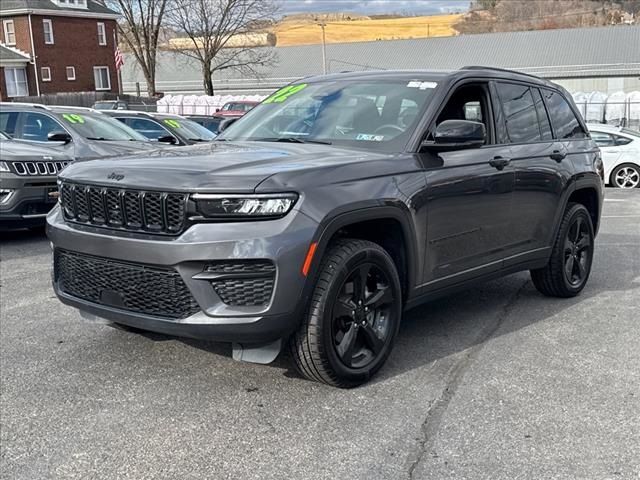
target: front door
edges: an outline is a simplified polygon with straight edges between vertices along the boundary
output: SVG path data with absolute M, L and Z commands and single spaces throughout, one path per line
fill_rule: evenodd
M 434 153 L 425 151 L 421 156 L 427 180 L 428 204 L 424 287 L 435 289 L 455 284 L 500 268 L 502 259 L 509 254 L 513 243 L 510 231 L 510 222 L 512 214 L 512 198 L 515 182 L 515 173 L 509 162 L 512 155 L 510 146 L 496 144 L 495 125 L 488 84 L 473 82 L 456 88 L 439 115 L 432 129 L 444 120 L 461 119 L 484 122 L 487 132 L 487 141 L 483 147 Z

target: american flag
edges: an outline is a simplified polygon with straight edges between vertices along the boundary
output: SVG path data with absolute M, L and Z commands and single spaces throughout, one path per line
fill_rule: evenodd
M 115 62 L 115 67 L 118 72 L 124 64 L 124 61 L 123 56 L 118 46 L 119 45 L 116 45 L 115 54 L 114 52 Z

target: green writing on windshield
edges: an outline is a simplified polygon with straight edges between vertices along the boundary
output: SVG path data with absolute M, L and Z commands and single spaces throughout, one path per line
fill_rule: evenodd
M 76 114 L 63 114 L 63 118 L 69 122 L 70 123 L 75 124 L 79 123 L 81 124 L 85 123 L 85 122 L 84 118 L 80 115 Z
M 285 101 L 290 97 L 306 88 L 308 84 L 299 84 L 297 85 L 291 85 L 283 88 L 279 90 L 266 99 L 263 103 L 267 104 L 272 103 L 281 103 Z
M 165 118 L 164 123 L 170 127 L 177 129 L 181 127 L 180 123 L 178 121 L 171 119 L 166 119 Z

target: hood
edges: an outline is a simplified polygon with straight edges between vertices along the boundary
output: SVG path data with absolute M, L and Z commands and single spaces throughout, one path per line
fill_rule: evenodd
M 0 160 L 5 161 L 69 161 L 71 158 L 56 151 L 51 148 L 32 144 L 15 140 L 2 140 L 0 143 Z
M 291 144 L 260 142 L 213 142 L 194 146 L 165 149 L 121 159 L 107 159 L 78 162 L 66 168 L 60 177 L 76 182 L 112 186 L 169 191 L 214 191 L 218 192 L 231 191 L 241 193 L 253 192 L 260 183 L 272 175 L 284 172 L 316 169 L 366 161 L 381 156 L 376 153 L 330 146 L 305 144 Z
M 166 148 L 166 145 L 160 144 L 156 142 L 144 141 L 107 141 L 85 140 L 88 151 L 82 152 L 78 155 L 78 160 L 89 160 L 113 157 L 129 156 L 129 155 L 144 151 L 151 151 Z

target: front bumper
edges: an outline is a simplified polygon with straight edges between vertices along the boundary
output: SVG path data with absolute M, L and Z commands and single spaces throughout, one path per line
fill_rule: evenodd
M 54 290 L 62 302 L 80 309 L 87 316 L 92 316 L 146 330 L 173 335 L 241 343 L 266 343 L 284 337 L 297 328 L 303 303 L 301 299 L 305 280 L 301 270 L 307 250 L 318 224 L 297 210 L 278 220 L 249 222 L 196 224 L 179 236 L 169 238 L 150 235 L 141 235 L 69 224 L 65 222 L 59 208 L 55 208 L 49 215 L 47 221 L 47 233 L 55 249 L 136 265 L 154 266 L 177 272 L 201 310 L 184 318 L 167 318 L 89 301 L 62 291 L 60 283 L 54 276 Z M 226 304 L 203 273 L 209 264 L 230 260 L 267 260 L 273 262 L 276 268 L 272 294 L 267 304 L 252 306 L 237 306 Z
M 0 228 L 4 229 L 13 228 L 21 228 L 44 225 L 46 216 L 55 204 L 55 198 L 49 196 L 50 192 L 57 191 L 56 176 L 22 177 L 11 174 L 2 174 L 0 178 L 0 189 L 12 191 L 0 205 Z

